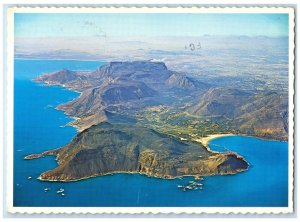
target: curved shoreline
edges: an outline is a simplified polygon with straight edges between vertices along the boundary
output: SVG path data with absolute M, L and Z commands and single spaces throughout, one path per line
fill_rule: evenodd
M 56 182 L 61 182 L 65 183 L 76 182 L 92 178 L 100 177 L 105 176 L 112 176 L 116 174 L 138 175 L 158 179 L 164 179 L 169 180 L 182 179 L 185 177 L 193 177 L 195 181 L 196 180 L 204 180 L 204 177 L 206 177 L 218 175 L 234 175 L 238 173 L 244 172 L 248 170 L 250 165 L 249 164 L 242 156 L 239 156 L 239 158 L 242 158 L 248 165 L 249 166 L 245 169 L 240 169 L 235 171 L 237 172 L 219 173 L 220 174 L 209 173 L 204 175 L 194 174 L 190 174 L 174 176 L 166 176 L 166 177 L 148 174 L 146 172 L 130 171 L 114 171 L 102 174 L 96 174 L 80 178 L 74 179 L 66 179 L 62 180 L 52 179 L 44 179 L 41 177 L 42 173 L 37 179 L 41 181 Z
M 216 152 L 212 150 L 211 150 L 209 146 L 209 143 L 214 140 L 220 138 L 225 137 L 240 136 L 244 137 L 248 137 L 256 139 L 269 141 L 280 142 L 289 142 L 284 140 L 274 139 L 266 138 L 253 135 L 241 134 L 236 134 L 228 133 L 226 134 L 211 134 L 205 137 L 204 137 L 197 139 L 193 140 L 200 143 L 207 148 L 207 150 L 211 152 Z
M 112 171 L 112 172 L 101 174 L 96 174 L 89 176 L 76 179 L 67 180 L 63 180 L 45 179 L 41 178 L 41 174 L 37 179 L 41 181 L 58 182 L 63 182 L 67 183 L 71 182 L 75 182 L 88 179 L 93 178 L 104 176 L 111 176 L 117 174 L 121 174 L 134 175 L 136 174 L 147 177 L 151 177 L 157 179 L 166 179 L 168 180 L 181 179 L 184 177 L 194 177 L 195 180 L 203 180 L 203 177 L 208 176 L 213 176 L 211 175 L 207 175 L 203 176 L 197 175 L 187 175 L 168 177 L 162 177 L 154 175 L 150 175 L 146 173 L 135 171 Z
M 217 152 L 212 150 L 211 150 L 209 146 L 209 142 L 210 142 L 215 139 L 223 137 L 236 136 L 238 135 L 234 134 L 228 133 L 230 134 L 212 134 L 205 137 L 202 137 L 198 139 L 193 140 L 195 141 L 202 144 L 202 145 L 206 147 L 208 151 L 213 152 Z

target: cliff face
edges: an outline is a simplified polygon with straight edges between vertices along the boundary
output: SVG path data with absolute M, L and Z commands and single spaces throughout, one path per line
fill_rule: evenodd
M 190 175 L 199 176 L 221 174 L 231 174 L 246 170 L 249 166 L 244 159 L 233 153 L 212 153 L 200 144 L 180 141 L 175 138 L 162 134 L 147 128 L 124 124 L 112 124 L 104 122 L 89 128 L 78 134 L 69 144 L 55 152 L 59 166 L 54 169 L 44 173 L 39 177 L 43 180 L 54 180 L 69 181 L 81 179 L 93 176 L 107 174 L 117 172 L 134 172 L 162 178 L 171 178 L 179 176 Z
M 168 70 L 165 64 L 161 62 L 138 61 L 134 61 L 132 62 L 111 62 L 107 65 L 101 67 L 93 73 L 94 76 L 98 76 L 101 78 L 107 78 L 109 77 L 113 79 L 122 78 L 134 80 L 143 80 L 143 82 L 148 82 L 165 80 L 173 73 L 169 70 Z

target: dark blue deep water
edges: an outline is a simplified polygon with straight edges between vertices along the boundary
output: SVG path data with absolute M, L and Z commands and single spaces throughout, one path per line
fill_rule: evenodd
M 43 73 L 54 71 L 64 68 L 75 70 L 93 70 L 104 64 L 100 62 L 83 61 L 25 60 L 15 60 L 14 106 L 14 206 L 130 206 L 288 206 L 288 144 L 284 142 L 267 141 L 255 138 L 238 136 L 220 138 L 211 141 L 210 147 L 214 150 L 223 152 L 225 147 L 244 156 L 251 165 L 248 171 L 236 175 L 205 177 L 203 183 L 203 190 L 196 190 L 184 192 L 176 187 L 179 185 L 186 185 L 191 177 L 171 180 L 157 179 L 135 174 L 119 174 L 104 176 L 76 182 L 65 183 L 59 182 L 44 182 L 36 179 L 41 173 L 55 167 L 56 163 L 52 156 L 34 160 L 24 160 L 23 157 L 29 154 L 36 153 L 62 146 L 68 143 L 77 131 L 72 127 L 61 127 L 72 120 L 61 112 L 54 109 L 57 105 L 68 101 L 78 96 L 78 94 L 59 87 L 47 86 L 32 82 L 31 79 Z M 65 196 L 58 195 L 56 191 L 61 188 L 65 189 Z M 43 188 L 51 188 L 46 193 Z

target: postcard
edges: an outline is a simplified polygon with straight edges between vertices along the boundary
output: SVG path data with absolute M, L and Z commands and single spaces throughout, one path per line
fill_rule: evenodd
M 294 26 L 294 9 L 290 7 L 175 7 L 133 7 L 93 7 L 59 6 L 39 7 L 29 6 L 8 6 L 7 11 L 6 62 L 7 66 L 5 77 L 7 130 L 5 147 L 6 159 L 6 204 L 8 213 L 88 213 L 92 214 L 111 213 L 240 213 L 275 214 L 293 212 L 294 134 Z

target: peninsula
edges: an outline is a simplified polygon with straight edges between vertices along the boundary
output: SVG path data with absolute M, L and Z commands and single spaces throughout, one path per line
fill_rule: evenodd
M 40 179 L 52 181 L 73 181 L 91 177 L 119 172 L 128 172 L 139 173 L 161 178 L 172 178 L 190 175 L 197 177 L 220 174 L 233 174 L 247 170 L 249 165 L 245 159 L 238 154 L 229 151 L 223 153 L 211 152 L 208 148 L 208 135 L 229 134 L 244 134 L 287 141 L 288 135 L 288 107 L 286 94 L 270 91 L 244 91 L 237 89 L 227 89 L 208 84 L 194 76 L 169 70 L 163 62 L 136 61 L 132 62 L 112 62 L 94 71 L 72 71 L 64 69 L 56 72 L 43 75 L 33 80 L 50 85 L 59 85 L 81 93 L 79 97 L 65 104 L 61 104 L 56 108 L 77 119 L 69 125 L 75 126 L 79 132 L 70 143 L 65 146 L 39 154 L 28 155 L 24 159 L 32 159 L 55 154 L 59 167 L 41 174 Z
M 234 174 L 248 169 L 248 164 L 244 158 L 232 152 L 220 153 L 214 153 L 210 152 L 203 146 L 198 143 L 190 142 L 183 142 L 177 139 L 167 135 L 161 134 L 145 127 L 140 127 L 124 124 L 113 124 L 104 122 L 91 127 L 78 134 L 69 144 L 61 148 L 38 155 L 30 155 L 27 159 L 50 155 L 55 155 L 58 163 L 58 167 L 44 173 L 40 176 L 40 180 L 57 181 L 71 181 L 83 179 L 91 177 L 119 172 L 141 173 L 150 176 L 162 178 L 172 178 L 190 175 L 197 177 L 220 174 Z

